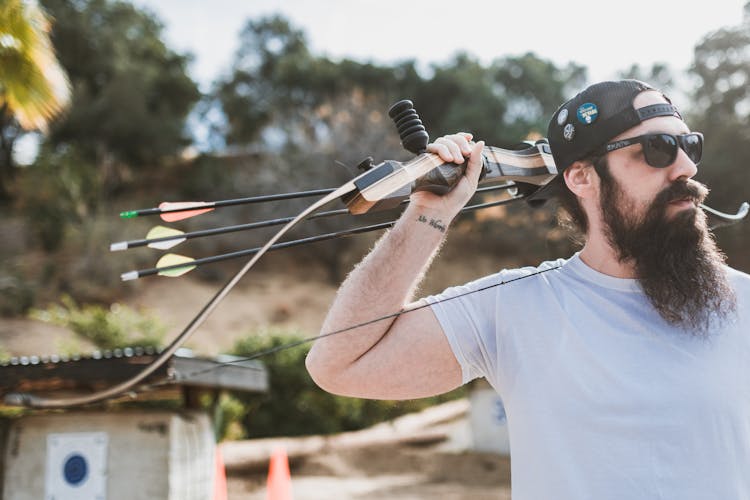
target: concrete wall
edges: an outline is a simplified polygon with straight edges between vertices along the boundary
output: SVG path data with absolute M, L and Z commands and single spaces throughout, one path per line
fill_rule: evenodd
M 60 467 L 50 465 L 48 458 L 52 457 L 54 450 L 50 451 L 50 443 L 62 440 L 72 442 L 81 437 L 84 448 L 86 436 L 98 437 L 97 445 L 105 454 L 104 464 L 92 463 L 90 468 L 91 481 L 97 480 L 97 474 L 103 474 L 105 496 L 92 498 L 104 500 L 151 500 L 155 499 L 178 500 L 206 499 L 212 496 L 215 446 L 211 424 L 207 415 L 197 412 L 137 412 L 64 413 L 28 416 L 13 421 L 8 431 L 4 457 L 3 498 L 15 500 L 40 499 L 55 500 L 69 498 L 62 487 L 50 493 L 51 480 L 61 473 Z
M 473 449 L 477 451 L 490 452 L 506 455 L 510 455 L 510 447 L 506 416 L 503 404 L 499 396 L 494 390 L 483 378 L 472 383 L 469 396 L 470 406 L 469 415 L 473 441 Z

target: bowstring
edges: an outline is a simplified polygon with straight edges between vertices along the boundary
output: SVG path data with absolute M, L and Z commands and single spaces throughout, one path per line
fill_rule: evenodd
M 489 285 L 432 301 L 425 301 L 420 305 L 385 315 L 350 326 L 302 339 L 259 351 L 247 356 L 220 363 L 214 366 L 194 371 L 183 375 L 173 376 L 163 381 L 143 386 L 131 392 L 131 394 L 143 392 L 164 386 L 174 385 L 182 381 L 239 363 L 251 361 L 285 350 L 290 349 L 324 338 L 344 333 L 390 319 L 438 304 L 508 284 L 545 273 L 554 270 L 561 269 L 561 264 L 529 274 Z M 258 367 L 241 366 L 243 369 L 260 371 L 264 368 Z

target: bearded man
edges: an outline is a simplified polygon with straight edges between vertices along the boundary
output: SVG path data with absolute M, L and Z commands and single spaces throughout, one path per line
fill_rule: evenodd
M 468 163 L 464 177 L 449 194 L 415 193 L 399 221 L 343 283 L 323 326 L 323 333 L 365 323 L 348 334 L 319 338 L 306 359 L 311 376 L 325 390 L 347 396 L 388 399 L 418 398 L 446 392 L 477 377 L 485 377 L 504 400 L 511 443 L 513 497 L 517 499 L 750 499 L 750 276 L 727 267 L 712 238 L 699 205 L 708 190 L 692 179 L 702 155 L 703 135 L 690 131 L 677 110 L 662 93 L 639 81 L 627 80 L 594 84 L 563 104 L 549 121 L 548 138 L 559 174 L 537 197 L 555 196 L 585 235 L 585 246 L 574 256 L 528 268 L 506 270 L 413 303 L 413 293 L 445 237 L 446 227 L 475 191 L 481 169 L 482 140 L 473 144 L 471 134 L 461 133 L 440 138 L 427 148 L 447 162 Z M 405 312 L 387 321 L 366 322 L 396 310 Z

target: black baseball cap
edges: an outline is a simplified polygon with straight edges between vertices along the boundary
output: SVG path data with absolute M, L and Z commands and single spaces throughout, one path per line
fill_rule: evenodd
M 548 142 L 559 174 L 576 161 L 586 158 L 616 136 L 646 120 L 660 116 L 673 116 L 682 119 L 677 109 L 666 95 L 662 94 L 667 102 L 650 105 L 635 109 L 633 103 L 636 96 L 644 91 L 657 89 L 639 80 L 629 79 L 616 81 L 605 81 L 591 85 L 560 106 L 551 119 L 548 126 Z M 543 199 L 553 196 L 557 183 L 552 182 L 533 194 L 535 199 Z

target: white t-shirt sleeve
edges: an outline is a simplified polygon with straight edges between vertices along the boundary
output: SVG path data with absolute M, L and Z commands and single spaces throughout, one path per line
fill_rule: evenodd
M 466 383 L 478 377 L 489 377 L 496 372 L 497 347 L 495 317 L 495 307 L 498 285 L 502 279 L 499 273 L 459 286 L 451 287 L 438 294 L 426 298 L 441 325 L 452 350 L 462 370 L 462 382 Z
M 441 325 L 456 358 L 462 370 L 462 382 L 466 383 L 476 378 L 484 377 L 497 389 L 501 387 L 505 370 L 512 367 L 499 366 L 502 359 L 508 360 L 501 350 L 511 350 L 514 343 L 512 326 L 518 312 L 518 300 L 523 304 L 528 304 L 529 297 L 537 296 L 536 288 L 541 280 L 523 281 L 527 277 L 560 267 L 566 260 L 562 259 L 556 261 L 543 262 L 539 267 L 527 267 L 503 271 L 460 286 L 451 287 L 441 293 L 426 298 Z M 524 283 L 519 289 L 514 282 Z M 505 287 L 511 283 L 515 286 Z

